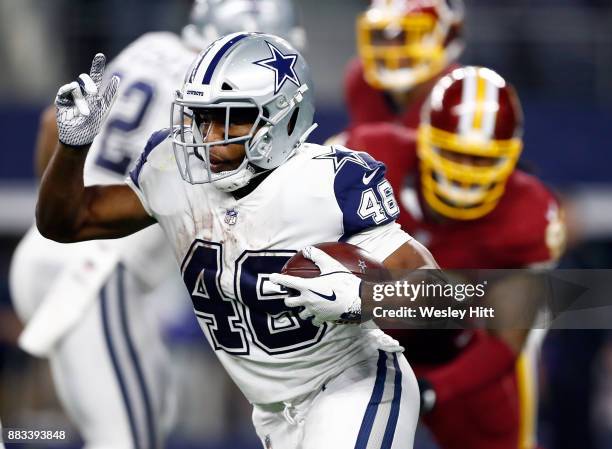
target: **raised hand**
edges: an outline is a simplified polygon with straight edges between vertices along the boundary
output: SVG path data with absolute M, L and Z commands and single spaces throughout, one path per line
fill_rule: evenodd
M 59 139 L 63 144 L 74 147 L 86 146 L 92 143 L 114 101 L 119 83 L 119 76 L 113 76 L 103 93 L 100 89 L 105 67 L 106 59 L 103 54 L 97 53 L 93 59 L 89 75 L 81 73 L 77 80 L 60 87 L 55 100 L 56 110 L 56 117 L 59 134 Z

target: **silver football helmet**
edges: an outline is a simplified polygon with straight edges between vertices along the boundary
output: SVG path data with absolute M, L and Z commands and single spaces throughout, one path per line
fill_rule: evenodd
M 172 109 L 171 123 L 184 123 L 173 130 L 173 146 L 178 166 L 182 176 L 187 182 L 195 184 L 212 182 L 219 190 L 232 191 L 244 186 L 258 173 L 278 167 L 292 156 L 316 126 L 313 122 L 314 114 L 314 99 L 310 70 L 304 58 L 285 40 L 269 34 L 240 32 L 226 36 L 216 41 L 198 56 L 187 74 L 183 88 L 176 93 Z M 215 172 L 211 169 L 210 149 L 215 146 L 229 145 L 234 143 L 244 143 L 246 156 L 241 165 L 235 170 Z M 217 121 L 224 119 L 224 134 L 222 139 L 211 139 L 205 125 L 207 120 L 200 117 L 214 115 Z M 230 124 L 246 116 L 252 125 L 247 133 L 239 136 L 229 135 Z
M 306 37 L 303 28 L 299 26 L 292 0 L 195 0 L 190 17 L 190 24 L 184 27 L 182 34 L 185 42 L 192 47 L 200 50 L 205 48 L 214 41 L 225 35 L 241 31 L 265 32 L 279 36 L 287 40 L 295 47 L 303 51 L 306 44 Z

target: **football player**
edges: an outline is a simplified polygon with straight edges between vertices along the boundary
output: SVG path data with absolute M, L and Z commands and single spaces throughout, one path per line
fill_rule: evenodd
M 253 421 L 265 448 L 411 448 L 419 409 L 417 383 L 398 346 L 381 332 L 334 322 L 360 319 L 360 280 L 331 257 L 310 245 L 325 241 L 345 241 L 361 246 L 390 268 L 436 267 L 429 253 L 395 223 L 399 208 L 384 177 L 385 167 L 367 155 L 344 148 L 305 143 L 313 126 L 314 104 L 309 67 L 300 53 L 284 40 L 272 35 L 242 32 L 226 36 L 209 46 L 193 63 L 173 104 L 174 127 L 153 134 L 124 185 L 84 187 L 81 176 L 88 150 L 112 102 L 118 79 L 114 77 L 106 91 L 98 87 L 105 58 L 97 54 L 83 88 L 76 82 L 60 88 L 56 101 L 59 143 L 42 181 L 37 208 L 37 226 L 46 237 L 65 242 L 124 236 L 158 223 L 170 242 L 203 332 L 226 370 L 254 406 Z M 276 274 L 292 255 L 305 246 L 304 253 L 318 264 L 325 275 L 308 280 Z M 278 284 L 291 285 L 303 294 L 290 299 Z M 305 307 L 299 314 L 284 303 Z
M 521 153 L 523 116 L 519 100 L 512 86 L 494 71 L 480 67 L 457 68 L 437 81 L 424 107 L 421 122 L 417 132 L 392 124 L 369 124 L 354 128 L 347 144 L 366 151 L 388 166 L 387 176 L 395 191 L 400 192 L 400 225 L 429 248 L 441 267 L 450 269 L 515 268 L 553 265 L 564 249 L 564 226 L 558 202 L 547 188 L 535 177 L 516 168 L 517 161 Z M 443 449 L 510 449 L 534 447 L 534 406 L 530 399 L 534 387 L 530 382 L 528 357 L 519 355 L 527 337 L 527 331 L 461 332 L 437 330 L 429 331 L 391 332 L 406 349 L 406 355 L 419 377 L 425 414 L 424 420 Z
M 396 122 L 413 129 L 418 127 L 421 107 L 436 81 L 457 67 L 453 64 L 463 50 L 462 30 L 463 18 L 463 4 L 461 0 L 372 0 L 371 6 L 358 17 L 356 25 L 358 57 L 349 63 L 345 77 L 345 94 L 349 115 L 349 129 L 362 123 L 377 122 Z
M 174 262 L 171 250 L 160 228 L 152 227 L 130 238 L 109 242 L 90 242 L 64 246 L 45 238 L 32 226 L 14 254 L 11 269 L 11 286 L 13 302 L 22 320 L 28 327 L 21 340 L 22 347 L 35 355 L 48 356 L 54 381 L 60 401 L 89 448 L 161 448 L 173 417 L 173 404 L 176 394 L 172 384 L 171 365 L 160 338 L 160 323 L 150 312 L 150 294 L 166 282 L 182 282 L 172 269 Z M 131 165 L 139 155 L 151 132 L 167 125 L 174 89 L 182 83 L 185 72 L 200 49 L 226 32 L 244 29 L 261 30 L 268 29 L 303 43 L 303 37 L 295 24 L 292 3 L 287 0 L 244 1 L 196 0 L 192 13 L 192 23 L 185 27 L 182 37 L 173 33 L 161 32 L 145 34 L 127 47 L 109 64 L 108 71 L 122 79 L 117 102 L 92 146 L 84 167 L 85 181 L 89 184 L 113 184 L 122 183 Z M 42 174 L 55 148 L 58 133 L 54 106 L 43 114 L 37 148 L 37 171 Z M 79 79 L 85 91 L 91 88 L 84 77 Z M 70 310 L 65 310 L 67 297 L 70 301 Z

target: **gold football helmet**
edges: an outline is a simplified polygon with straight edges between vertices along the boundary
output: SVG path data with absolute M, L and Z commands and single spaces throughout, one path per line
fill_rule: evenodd
M 522 124 L 523 118 L 521 106 L 513 87 L 494 71 L 481 67 L 466 67 L 457 69 L 437 82 L 422 112 L 421 123 L 418 132 L 418 153 L 420 161 L 421 185 L 424 198 L 431 208 L 444 216 L 454 219 L 466 220 L 479 218 L 493 210 L 503 193 L 508 178 L 514 169 L 522 149 Z
M 409 90 L 418 84 L 433 78 L 459 56 L 463 48 L 461 33 L 463 18 L 463 3 L 459 0 L 373 0 L 371 7 L 357 18 L 357 40 L 358 52 L 363 64 L 365 80 L 375 88 L 402 92 Z

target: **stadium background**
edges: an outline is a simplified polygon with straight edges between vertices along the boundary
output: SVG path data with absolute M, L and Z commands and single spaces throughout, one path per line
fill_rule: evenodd
M 492 67 L 517 86 L 526 116 L 523 164 L 560 193 L 566 205 L 571 248 L 561 264 L 565 267 L 606 268 L 612 266 L 612 151 L 609 134 L 612 121 L 612 0 L 466 0 L 466 49 L 461 62 Z M 180 30 L 187 20 L 191 0 L 0 0 L 0 132 L 2 147 L 0 151 L 0 416 L 5 427 L 70 428 L 55 399 L 45 363 L 28 357 L 13 346 L 20 329 L 11 310 L 8 288 L 8 271 L 12 250 L 33 219 L 36 189 L 32 154 L 40 110 L 52 101 L 58 86 L 87 70 L 93 54 L 100 50 L 112 58 L 127 44 L 147 30 Z M 560 422 L 587 431 L 579 448 L 612 448 L 612 350 L 606 331 L 566 331 L 550 335 L 546 343 L 541 389 L 540 432 L 543 442 L 552 441 Z M 181 409 L 181 422 L 172 447 L 229 448 L 259 448 L 251 427 L 249 406 L 224 375 L 191 319 L 169 321 L 167 334 L 176 359 L 177 373 L 182 380 L 181 395 L 187 399 Z M 309 41 L 305 54 L 312 67 L 318 104 L 316 142 L 342 129 L 347 120 L 343 107 L 343 71 L 345 63 L 355 54 L 354 19 L 367 5 L 366 0 L 295 0 Z

